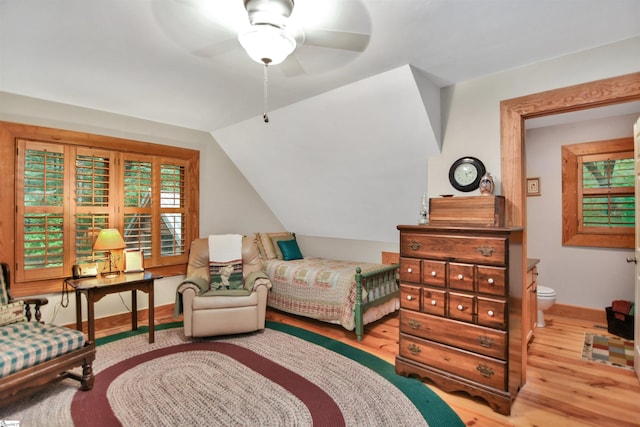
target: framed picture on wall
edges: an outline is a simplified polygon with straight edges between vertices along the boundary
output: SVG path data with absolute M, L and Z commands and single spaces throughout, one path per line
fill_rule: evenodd
M 540 179 L 539 177 L 536 177 L 532 178 L 527 178 L 526 181 L 526 186 L 527 196 L 539 196 L 541 195 L 540 190 Z

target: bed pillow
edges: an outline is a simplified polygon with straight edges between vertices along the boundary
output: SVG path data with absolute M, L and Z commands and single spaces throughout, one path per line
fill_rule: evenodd
M 277 246 L 278 245 L 283 255 L 283 260 L 287 261 L 292 260 L 303 259 L 303 256 L 300 250 L 296 240 L 282 240 L 277 242 Z
M 270 236 L 275 251 L 276 257 L 277 259 L 281 260 L 283 259 L 283 255 L 281 250 L 278 244 L 278 242 L 282 241 L 295 240 L 290 236 Z
M 263 260 L 271 260 L 277 258 L 277 254 L 273 243 L 272 238 L 283 237 L 290 239 L 294 239 L 294 234 L 290 232 L 276 232 L 272 233 L 257 233 L 258 247 Z

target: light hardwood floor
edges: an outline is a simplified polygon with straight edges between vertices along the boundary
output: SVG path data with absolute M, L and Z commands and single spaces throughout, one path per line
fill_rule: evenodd
M 546 328 L 537 329 L 534 340 L 529 349 L 527 382 L 516 398 L 510 417 L 495 413 L 481 399 L 474 399 L 463 393 L 445 393 L 432 384 L 425 384 L 450 405 L 468 426 L 618 426 L 640 426 L 640 384 L 633 371 L 580 360 L 584 332 L 589 331 L 608 336 L 606 325 L 596 325 L 592 322 L 551 315 L 546 315 Z M 275 311 L 267 310 L 267 319 L 300 327 L 332 338 L 371 353 L 393 364 L 398 350 L 398 315 L 392 316 L 365 327 L 365 336 L 362 342 L 357 341 L 354 334 L 340 327 Z M 97 325 L 97 337 L 108 335 L 131 327 L 126 323 Z M 156 314 L 156 324 L 172 322 L 172 310 L 159 308 Z

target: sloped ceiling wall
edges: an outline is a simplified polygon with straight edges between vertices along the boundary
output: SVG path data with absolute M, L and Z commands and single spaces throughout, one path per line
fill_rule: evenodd
M 421 196 L 427 187 L 427 157 L 439 151 L 439 90 L 422 75 L 416 76 L 411 66 L 403 66 L 269 113 L 270 122 L 266 125 L 260 116 L 214 132 L 214 137 L 226 153 L 260 195 L 286 229 L 302 235 L 386 242 L 397 242 L 396 224 L 416 223 Z

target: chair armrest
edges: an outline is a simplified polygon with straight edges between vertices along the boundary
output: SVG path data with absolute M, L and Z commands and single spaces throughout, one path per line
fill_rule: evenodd
M 20 301 L 24 302 L 25 311 L 25 315 L 28 321 L 32 320 L 33 315 L 31 311 L 31 306 L 34 306 L 35 320 L 41 323 L 41 314 L 40 307 L 44 305 L 48 304 L 48 299 L 39 297 L 30 297 L 26 298 L 15 298 L 11 300 L 11 302 Z
M 209 284 L 207 280 L 199 277 L 192 278 L 187 278 L 181 282 L 177 289 L 177 292 L 180 293 L 184 292 L 184 290 L 189 289 L 194 289 L 197 295 L 198 295 L 209 290 Z
M 272 285 L 272 284 L 269 278 L 257 278 L 254 283 L 253 288 L 252 288 L 254 292 L 258 291 L 260 287 L 266 287 L 267 291 L 271 289 Z
M 269 290 L 272 286 L 271 282 L 268 276 L 262 271 L 257 271 L 249 274 L 245 279 L 245 288 L 250 288 L 254 291 L 257 291 L 258 287 L 263 286 L 267 287 Z

